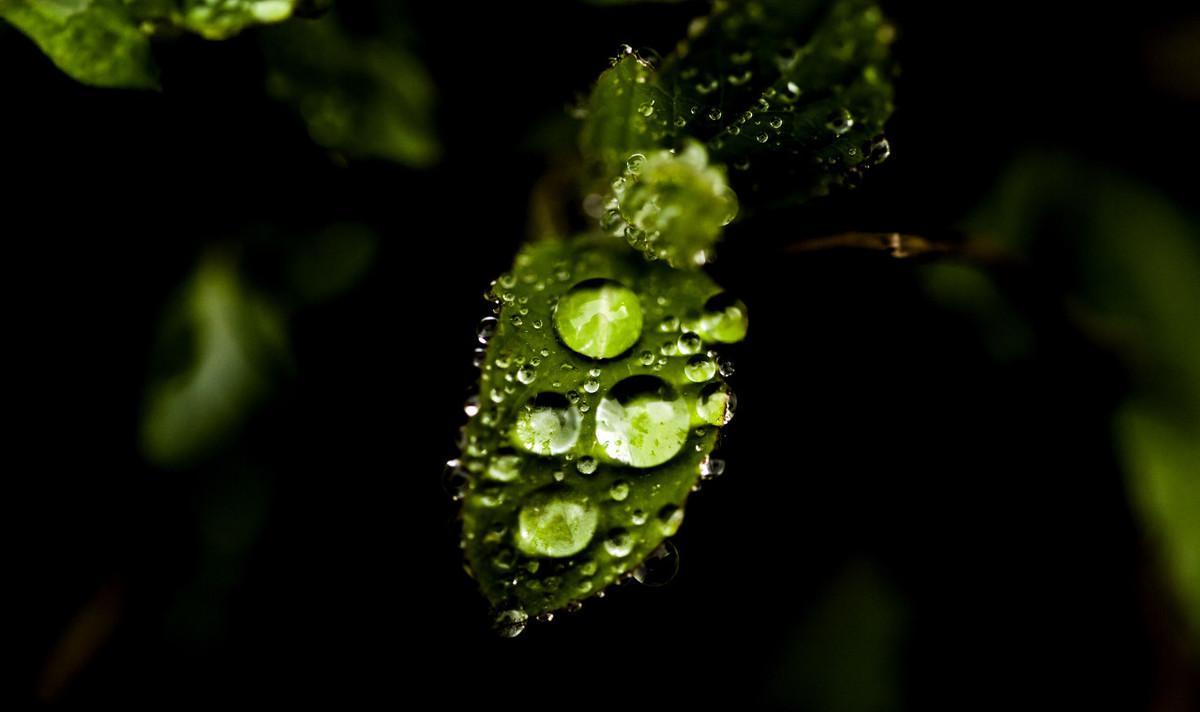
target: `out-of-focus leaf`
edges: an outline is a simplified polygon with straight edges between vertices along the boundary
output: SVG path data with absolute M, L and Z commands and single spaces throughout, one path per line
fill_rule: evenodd
M 374 232 L 365 226 L 354 224 L 341 224 L 325 227 L 299 243 L 293 251 L 288 261 L 288 275 L 291 288 L 304 302 L 319 302 L 330 298 L 352 287 L 369 268 L 377 246 L 377 238 Z
M 885 712 L 899 707 L 903 633 L 905 614 L 902 601 L 876 569 L 865 561 L 848 565 L 815 605 L 792 639 L 772 686 L 773 702 L 801 709 L 819 710 L 823 712 Z
M 710 457 L 719 429 L 732 414 L 732 394 L 721 376 L 712 347 L 743 338 L 747 313 L 739 301 L 726 299 L 707 275 L 645 260 L 609 237 L 537 243 L 520 252 L 513 271 L 499 278 L 493 292 L 500 313 L 481 324 L 480 340 L 489 343 L 481 358 L 480 393 L 466 409 L 473 415 L 464 429 L 461 460 L 451 463 L 451 475 L 462 498 L 463 546 L 474 577 L 499 614 L 498 623 L 503 633 L 518 633 L 529 618 L 568 607 L 599 592 L 631 572 L 679 528 L 687 496 L 704 473 L 721 469 Z
M 585 106 L 587 114 L 580 142 L 585 156 L 593 159 L 596 174 L 605 180 L 619 174 L 626 157 L 658 148 L 679 148 L 688 138 L 705 142 L 715 159 L 734 168 L 734 189 L 757 204 L 800 201 L 826 193 L 834 185 L 857 182 L 864 170 L 886 159 L 891 151 L 881 129 L 892 110 L 890 45 L 894 32 L 875 2 L 869 0 L 793 1 L 785 0 L 718 3 L 712 15 L 694 22 L 689 38 L 657 67 L 628 50 L 602 75 Z
M 138 23 L 125 4 L 116 0 L 2 0 L 0 4 L 0 15 L 35 42 L 44 53 L 64 72 L 80 82 L 105 87 L 154 88 L 158 86 L 157 69 L 152 58 L 149 39 L 138 27 Z
M 390 160 L 412 166 L 428 166 L 437 160 L 440 150 L 435 136 L 433 110 L 434 84 L 421 63 L 404 46 L 392 23 L 385 23 L 376 36 L 354 37 L 342 27 L 335 12 L 316 20 L 297 20 L 264 33 L 264 49 L 269 60 L 268 91 L 275 97 L 296 107 L 314 140 L 322 146 L 355 156 Z
M 1018 160 L 1001 181 L 995 195 L 974 220 L 974 230 L 1038 264 L 1053 264 L 1075 309 L 1085 310 L 1088 324 L 1122 349 L 1134 377 L 1134 394 L 1115 419 L 1114 427 L 1125 461 L 1128 483 L 1149 534 L 1160 544 L 1165 565 L 1196 633 L 1200 634 L 1200 516 L 1200 231 L 1193 217 L 1181 213 L 1169 200 L 1131 181 L 1101 169 L 1059 157 L 1034 155 Z
M 165 374 L 149 386 L 143 415 L 141 439 L 144 456 L 156 464 L 171 466 L 189 463 L 218 445 L 236 429 L 265 392 L 286 352 L 283 318 L 273 306 L 242 283 L 232 257 L 215 251 L 204 258 L 185 288 L 180 300 L 167 314 L 161 336 L 160 368 Z
M 191 31 L 209 39 L 225 39 L 251 26 L 277 23 L 289 18 L 296 8 L 298 0 L 175 0 L 126 0 L 139 20 L 151 27 L 175 27 Z

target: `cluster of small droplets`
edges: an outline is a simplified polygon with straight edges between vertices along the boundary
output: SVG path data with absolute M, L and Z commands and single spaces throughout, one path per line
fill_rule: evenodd
M 700 267 L 710 261 L 714 244 L 723 229 L 737 216 L 738 208 L 736 196 L 728 185 L 722 168 L 709 165 L 707 153 L 699 143 L 690 142 L 679 151 L 667 150 L 632 154 L 626 159 L 623 174 L 612 181 L 610 196 L 599 217 L 599 226 L 603 232 L 620 237 L 649 259 L 663 260 L 675 267 Z

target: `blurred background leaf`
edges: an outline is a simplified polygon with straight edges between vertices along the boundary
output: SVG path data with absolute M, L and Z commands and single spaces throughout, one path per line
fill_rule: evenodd
M 1000 177 L 994 192 L 968 224 L 980 243 L 1020 259 L 1038 283 L 1046 285 L 1087 336 L 1121 356 L 1132 380 L 1131 394 L 1114 415 L 1113 432 L 1123 459 L 1129 489 L 1195 635 L 1200 633 L 1200 465 L 1200 223 L 1154 189 L 1108 169 L 1060 154 L 1030 153 L 1017 158 Z M 942 299 L 979 314 L 990 341 L 1028 352 L 1028 337 L 1015 322 L 1009 301 L 976 270 L 968 280 L 947 281 L 950 269 L 966 274 L 970 267 L 937 265 L 927 271 L 928 283 Z
M 409 34 L 397 9 L 380 10 L 366 32 L 352 32 L 342 21 L 336 9 L 315 20 L 298 20 L 263 32 L 263 47 L 268 61 L 267 90 L 272 96 L 295 107 L 317 144 L 353 157 L 389 160 L 415 167 L 427 167 L 434 163 L 441 153 L 434 132 L 434 86 L 426 70 L 409 49 Z
M 165 317 L 159 349 L 159 367 L 166 373 L 150 385 L 142 425 L 142 448 L 146 458 L 162 466 L 176 466 L 192 460 L 227 440 L 275 379 L 277 365 L 286 359 L 287 349 L 284 320 L 278 309 L 243 282 L 232 256 L 216 249 L 204 256 L 181 296 Z

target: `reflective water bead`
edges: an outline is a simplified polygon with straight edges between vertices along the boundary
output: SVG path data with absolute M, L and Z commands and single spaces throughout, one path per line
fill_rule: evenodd
M 594 536 L 599 520 L 599 510 L 585 493 L 555 487 L 540 491 L 530 496 L 518 514 L 518 528 L 515 536 L 517 548 L 529 556 L 559 558 L 570 556 L 584 549 Z
M 517 445 L 526 451 L 542 455 L 560 454 L 570 449 L 579 438 L 581 415 L 561 393 L 544 392 L 535 396 L 517 413 L 514 440 Z
M 639 468 L 653 467 L 668 461 L 678 453 L 687 439 L 690 422 L 687 404 L 679 393 L 669 384 L 656 376 L 640 375 L 625 379 L 614 386 L 598 405 L 596 416 L 596 437 L 607 455 L 616 461 Z
M 554 313 L 554 325 L 560 337 L 569 348 L 588 357 L 602 359 L 615 357 L 630 348 L 640 337 L 643 321 L 642 310 L 637 295 L 631 290 L 613 280 L 593 279 L 574 286 L 556 305 Z

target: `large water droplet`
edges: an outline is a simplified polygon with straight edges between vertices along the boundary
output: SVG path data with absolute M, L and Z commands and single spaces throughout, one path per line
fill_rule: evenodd
M 552 392 L 542 392 L 531 399 L 518 411 L 514 433 L 514 440 L 517 445 L 528 452 L 543 455 L 561 454 L 573 447 L 579 437 L 581 416 L 577 408 L 572 405 L 564 395 Z
M 675 577 L 679 569 L 679 558 L 677 549 L 671 542 L 665 541 L 637 567 L 632 572 L 634 578 L 640 583 L 647 586 L 655 587 L 667 584 Z
M 530 496 L 518 514 L 518 529 L 516 533 L 516 546 L 524 553 L 531 556 L 560 558 L 570 556 L 584 549 L 594 536 L 599 520 L 599 508 L 593 504 L 588 496 L 580 492 L 555 487 L 537 492 Z
M 678 453 L 687 439 L 690 419 L 686 403 L 674 388 L 661 379 L 653 376 L 640 375 L 628 378 L 615 385 L 601 401 L 596 411 L 596 437 L 609 457 L 619 462 L 641 468 L 653 467 L 668 461 Z
M 603 359 L 615 357 L 630 348 L 640 338 L 643 322 L 643 314 L 637 295 L 631 290 L 612 280 L 594 279 L 575 285 L 557 304 L 554 315 L 554 323 L 559 336 L 569 348 L 590 358 Z

